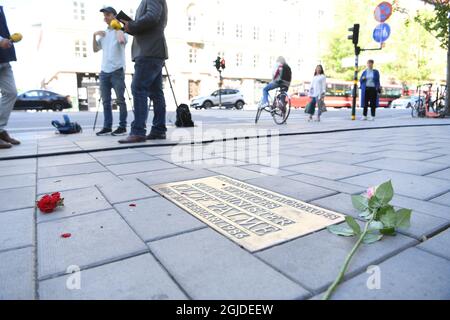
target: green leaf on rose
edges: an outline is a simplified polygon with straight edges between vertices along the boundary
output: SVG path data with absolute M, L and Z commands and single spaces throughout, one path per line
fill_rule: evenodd
M 369 229 L 370 231 L 374 230 L 372 231 L 377 231 L 381 230 L 385 228 L 382 222 L 378 221 L 372 221 L 369 225 Z
M 378 234 L 368 233 L 363 239 L 363 243 L 366 244 L 372 244 L 379 241 L 383 238 L 383 236 L 382 234 Z
M 389 203 L 393 198 L 394 194 L 394 190 L 391 181 L 389 181 L 384 183 L 377 187 L 375 194 L 375 195 L 380 202 L 384 205 L 389 204 Z
M 379 231 L 383 235 L 391 236 L 395 236 L 396 234 L 396 229 L 393 227 L 389 227 L 391 228 L 385 228 Z
M 387 207 L 385 211 L 381 214 L 379 218 L 386 228 L 395 228 L 397 224 L 397 214 L 394 209 L 393 207 Z
M 353 196 L 352 197 L 352 201 L 354 208 L 361 212 L 363 212 L 367 210 L 369 206 L 368 203 L 368 198 L 362 195 L 355 195 Z
M 411 224 L 410 222 L 412 213 L 412 210 L 406 209 L 401 209 L 397 211 L 396 216 L 396 220 L 395 227 L 397 228 L 406 229 L 410 228 Z
M 361 228 L 354 218 L 350 216 L 348 216 L 347 215 L 346 220 L 347 223 L 357 236 L 361 234 Z
M 364 213 L 359 214 L 359 218 L 360 217 L 366 220 L 370 220 L 372 218 L 372 214 L 370 210 L 369 209 L 363 212 Z
M 328 231 L 336 235 L 341 236 L 347 237 L 351 237 L 356 235 L 354 231 L 352 229 L 345 225 L 341 224 L 342 225 L 334 225 L 327 227 Z

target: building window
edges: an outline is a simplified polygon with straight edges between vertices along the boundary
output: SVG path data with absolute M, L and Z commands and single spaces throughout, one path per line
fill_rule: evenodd
M 191 4 L 187 9 L 187 27 L 188 31 L 195 31 L 197 28 L 198 21 L 198 17 L 199 15 L 197 10 L 197 6 L 193 4 Z
M 284 34 L 284 44 L 286 44 L 287 45 L 289 41 L 289 34 L 290 33 L 286 32 Z
M 273 56 L 271 56 L 269 60 L 270 68 L 274 68 L 276 60 L 277 59 Z
M 243 35 L 243 26 L 239 24 L 240 25 L 236 25 L 236 38 L 238 39 L 242 39 Z
M 84 2 L 73 1 L 73 14 L 74 20 L 80 20 L 84 21 L 86 15 L 85 6 Z
M 243 55 L 242 53 L 238 53 L 236 56 L 236 67 L 241 67 L 243 64 Z
M 196 22 L 196 17 L 194 16 L 188 16 L 188 31 L 193 31 L 195 29 L 197 21 Z
M 273 43 L 272 42 L 274 41 L 275 33 L 274 29 L 270 29 L 269 32 L 269 42 Z
M 255 69 L 258 68 L 259 64 L 259 55 L 254 55 L 253 60 L 253 66 Z
M 299 69 L 300 71 L 303 65 L 303 59 L 298 59 L 297 64 L 298 71 Z
M 197 62 L 197 57 L 198 53 L 196 48 L 190 48 L 189 51 L 189 63 L 192 64 L 196 64 Z
M 219 21 L 217 25 L 217 35 L 222 36 L 224 36 L 225 32 L 225 23 L 223 21 Z
M 86 58 L 87 56 L 87 45 L 86 41 L 75 40 L 75 56 L 81 58 Z
M 259 27 L 256 27 L 256 25 L 253 29 L 253 39 L 255 40 L 259 40 L 260 38 L 260 31 Z

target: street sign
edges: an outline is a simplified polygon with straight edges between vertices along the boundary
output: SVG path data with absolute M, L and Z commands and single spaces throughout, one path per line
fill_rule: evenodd
M 373 33 L 373 38 L 376 42 L 381 43 L 382 43 L 386 42 L 389 38 L 391 34 L 391 29 L 389 25 L 385 23 L 381 23 L 383 24 L 379 24 L 375 29 Z
M 388 2 L 383 2 L 379 4 L 375 10 L 375 18 L 377 22 L 383 23 L 389 19 L 392 15 L 393 13 L 393 9 L 392 5 Z

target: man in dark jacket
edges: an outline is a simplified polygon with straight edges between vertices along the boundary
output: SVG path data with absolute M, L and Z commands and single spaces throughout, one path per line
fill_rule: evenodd
M 12 147 L 12 145 L 18 145 L 20 142 L 10 137 L 8 133 L 5 129 L 17 98 L 17 92 L 13 72 L 10 63 L 12 61 L 16 61 L 16 56 L 14 47 L 10 39 L 10 33 L 7 24 L 6 18 L 2 6 L 0 6 L 0 88 L 2 96 L 0 102 L 0 149 L 7 149 Z
M 162 70 L 166 59 L 168 59 L 168 51 L 164 31 L 167 24 L 168 14 L 168 10 L 166 0 L 142 0 L 142 1 L 136 13 L 136 19 L 133 21 L 122 21 L 125 31 L 134 37 L 132 48 L 132 59 L 135 63 L 135 72 L 132 84 L 132 92 L 134 99 L 135 119 L 131 127 L 131 134 L 125 139 L 119 141 L 119 143 L 139 143 L 148 140 L 162 140 L 166 139 L 166 104 L 163 89 L 163 83 Z M 147 137 L 146 125 L 148 114 L 148 96 L 152 100 L 154 107 L 154 116 L 152 129 Z

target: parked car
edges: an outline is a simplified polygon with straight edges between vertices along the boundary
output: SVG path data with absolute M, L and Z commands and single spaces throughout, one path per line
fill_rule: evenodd
M 415 104 L 419 99 L 419 97 L 417 96 L 402 96 L 402 97 L 393 101 L 391 105 L 391 108 L 398 109 L 406 109 L 411 107 L 415 105 Z M 423 97 L 420 98 L 423 100 Z
M 28 91 L 18 96 L 17 100 L 14 107 L 14 110 L 36 110 L 40 111 L 45 110 L 61 111 L 72 108 L 72 102 L 70 96 L 66 96 L 58 94 L 53 92 L 42 90 L 31 90 L 33 91 Z
M 236 108 L 238 110 L 244 109 L 243 108 L 246 103 L 242 94 L 239 90 L 229 89 L 221 89 L 221 96 L 222 106 L 228 109 Z M 210 109 L 219 106 L 219 89 L 210 95 L 201 97 L 196 97 L 191 100 L 191 107 L 197 109 Z

